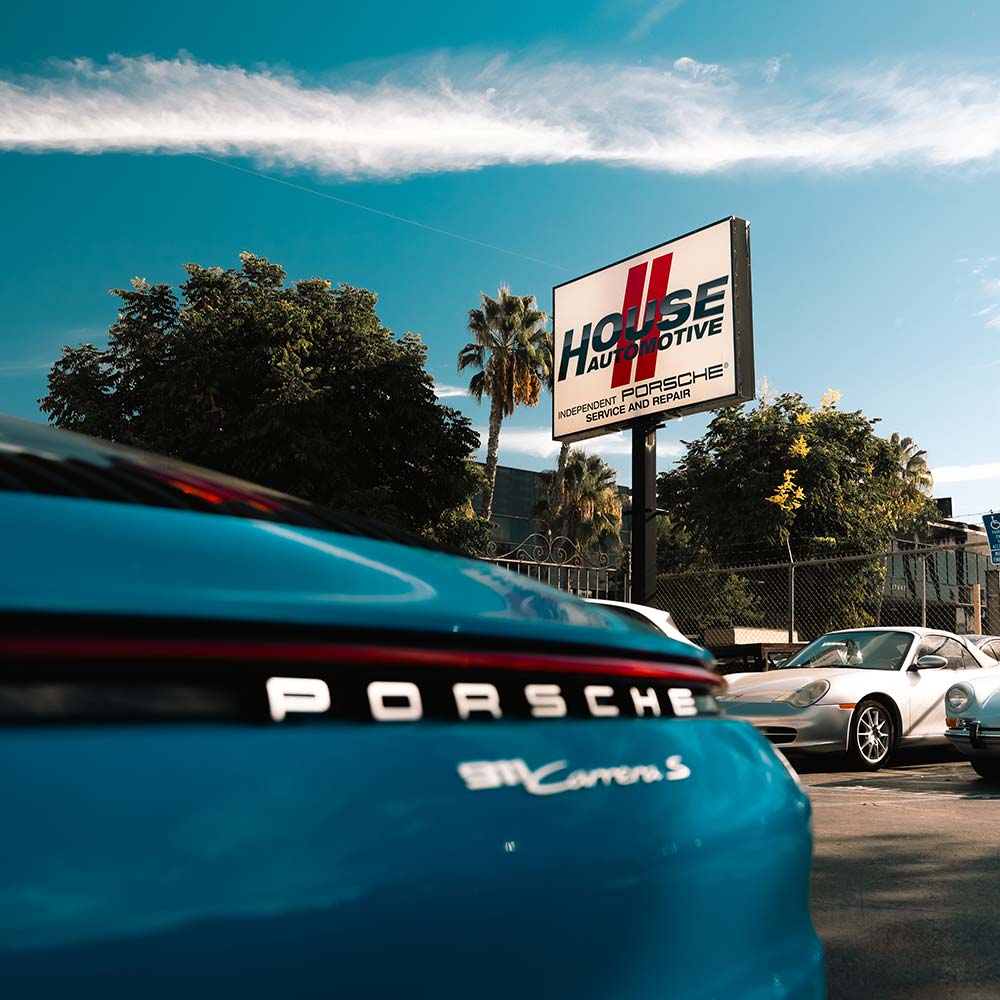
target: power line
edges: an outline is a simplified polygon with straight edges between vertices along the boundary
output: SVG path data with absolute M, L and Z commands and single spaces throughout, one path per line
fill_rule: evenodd
M 964 520 L 975 517 L 984 517 L 988 514 L 992 514 L 993 510 L 990 511 L 976 512 L 957 515 L 951 515 L 950 519 L 957 520 Z
M 262 179 L 266 180 L 348 206 L 422 229 L 433 233 L 558 270 L 569 273 L 570 269 L 563 266 L 488 243 L 375 208 L 266 174 L 198 153 L 189 153 L 188 155 Z

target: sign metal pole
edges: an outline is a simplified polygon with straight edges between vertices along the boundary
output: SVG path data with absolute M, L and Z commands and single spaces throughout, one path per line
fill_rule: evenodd
M 631 601 L 636 604 L 651 605 L 655 599 L 656 587 L 656 421 L 650 422 L 644 421 L 632 428 L 632 490 L 631 545 Z

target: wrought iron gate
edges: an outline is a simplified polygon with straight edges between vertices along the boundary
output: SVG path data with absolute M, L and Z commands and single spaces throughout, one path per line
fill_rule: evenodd
M 581 596 L 627 601 L 628 585 L 627 557 L 622 557 L 620 562 L 613 561 L 613 557 L 603 552 L 586 552 L 566 536 L 549 537 L 536 532 L 513 547 L 491 543 L 487 560 L 506 569 L 542 582 L 561 590 Z

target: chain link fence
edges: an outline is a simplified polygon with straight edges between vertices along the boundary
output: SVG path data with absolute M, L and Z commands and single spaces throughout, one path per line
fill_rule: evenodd
M 655 605 L 671 612 L 681 631 L 707 646 L 778 642 L 806 642 L 834 629 L 882 625 L 926 626 L 959 633 L 1000 634 L 1000 572 L 991 564 L 988 549 L 964 545 L 920 547 L 907 542 L 889 551 L 827 558 L 785 559 L 659 574 Z

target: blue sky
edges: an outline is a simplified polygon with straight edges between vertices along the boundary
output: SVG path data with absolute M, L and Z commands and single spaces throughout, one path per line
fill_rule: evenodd
M 169 5 L 15 5 L 0 36 L 0 176 L 4 240 L 0 241 L 0 410 L 37 419 L 47 369 L 63 344 L 101 340 L 116 311 L 107 291 L 138 275 L 177 283 L 185 261 L 236 267 L 242 249 L 280 261 L 293 278 L 319 276 L 376 289 L 384 323 L 423 335 L 439 386 L 461 388 L 454 357 L 466 339 L 465 312 L 502 282 L 549 305 L 551 285 L 733 213 L 751 220 L 757 371 L 775 391 L 799 391 L 815 403 L 827 388 L 927 449 L 940 496 L 953 496 L 958 515 L 1000 507 L 1000 452 L 993 433 L 1000 368 L 1000 54 L 1000 6 L 988 2 L 823 3 L 626 0 L 591 4 L 204 5 L 183 1 Z M 503 464 L 542 469 L 552 463 L 548 398 L 510 420 L 500 448 Z M 487 249 L 236 170 L 213 159 L 512 251 Z M 694 416 L 659 432 L 661 469 L 708 419 Z M 586 443 L 618 467 L 628 483 L 628 441 L 608 437 Z M 457 394 L 448 399 L 484 428 L 486 411 Z

